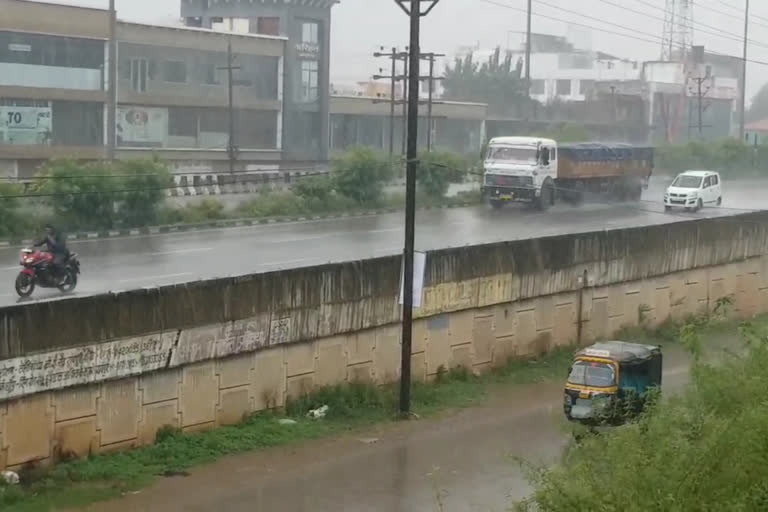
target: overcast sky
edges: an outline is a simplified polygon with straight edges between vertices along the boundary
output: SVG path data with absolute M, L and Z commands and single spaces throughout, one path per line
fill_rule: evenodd
M 664 0 L 534 0 L 533 31 L 571 37 L 577 45 L 632 59 L 643 60 L 658 59 L 660 54 Z M 369 55 L 379 47 L 406 46 L 408 34 L 408 19 L 392 0 L 342 0 L 333 10 L 332 43 L 332 82 L 351 82 L 368 79 L 384 62 L 378 63 Z M 441 0 L 431 14 L 422 20 L 422 50 L 451 54 L 459 47 L 478 44 L 484 48 L 516 46 L 521 43 L 525 26 L 525 0 Z M 744 0 L 694 0 L 694 43 L 721 53 L 741 55 Z M 116 0 L 120 18 L 152 22 L 170 22 L 179 18 L 180 0 Z M 750 37 L 754 42 L 749 48 L 751 58 L 768 62 L 768 2 L 752 2 Z M 749 64 L 747 96 L 753 95 L 763 83 L 768 82 L 768 65 Z M 64 0 L 58 2 L 102 7 L 107 5 L 108 0 Z M 610 31 L 631 35 L 625 38 Z

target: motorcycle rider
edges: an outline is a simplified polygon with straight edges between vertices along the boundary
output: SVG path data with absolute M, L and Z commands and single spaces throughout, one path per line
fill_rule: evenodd
M 63 274 L 63 266 L 68 255 L 68 250 L 66 244 L 66 238 L 61 234 L 50 224 L 45 224 L 45 235 L 42 239 L 35 241 L 34 246 L 37 247 L 45 246 L 45 250 L 53 255 L 53 273 L 55 278 L 61 279 Z

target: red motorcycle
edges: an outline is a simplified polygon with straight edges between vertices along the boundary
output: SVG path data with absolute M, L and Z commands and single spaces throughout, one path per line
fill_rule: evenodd
M 45 288 L 56 288 L 65 293 L 72 292 L 76 287 L 80 270 L 80 264 L 76 253 L 68 253 L 59 271 L 59 275 L 55 275 L 53 262 L 55 257 L 50 253 L 26 248 L 21 251 L 20 262 L 23 268 L 17 277 L 15 283 L 15 288 L 18 295 L 23 298 L 29 297 L 37 286 Z

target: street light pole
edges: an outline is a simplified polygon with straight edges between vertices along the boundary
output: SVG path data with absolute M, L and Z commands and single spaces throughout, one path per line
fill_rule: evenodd
M 235 59 L 232 48 L 232 39 L 230 34 L 228 41 L 227 50 L 227 66 L 223 67 L 218 67 L 217 69 L 227 71 L 228 85 L 228 119 L 229 125 L 228 132 L 228 146 L 227 151 L 228 155 L 229 171 L 231 175 L 234 175 L 235 161 L 237 157 L 237 152 L 235 128 L 234 110 L 233 71 L 240 69 L 240 66 L 234 66 Z
M 739 139 L 744 144 L 745 128 L 745 107 L 747 62 L 748 48 L 749 13 L 750 9 L 750 0 L 745 0 L 744 30 L 742 68 L 740 99 L 740 114 Z
M 403 291 L 401 369 L 399 407 L 401 415 L 409 415 L 411 403 L 411 363 L 412 339 L 414 262 L 416 174 L 418 166 L 418 131 L 420 64 L 420 18 L 427 15 L 440 0 L 394 0 L 410 18 L 410 27 L 408 93 L 408 134 L 406 160 L 406 217 L 403 265 Z M 422 11 L 422 5 L 427 5 L 426 9 Z

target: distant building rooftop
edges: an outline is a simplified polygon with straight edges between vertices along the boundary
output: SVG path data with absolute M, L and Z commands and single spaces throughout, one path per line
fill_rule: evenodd
M 745 130 L 753 132 L 763 132 L 768 133 L 768 119 L 764 119 L 762 120 L 756 121 L 749 123 L 745 125 Z

